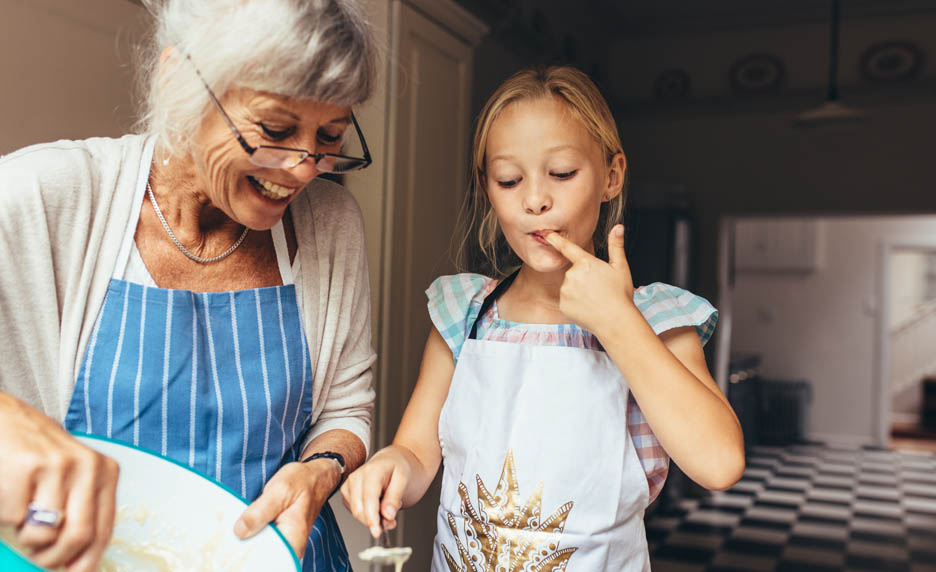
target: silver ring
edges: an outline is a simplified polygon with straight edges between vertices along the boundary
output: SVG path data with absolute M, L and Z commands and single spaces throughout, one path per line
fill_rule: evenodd
M 27 515 L 25 521 L 26 524 L 56 528 L 61 524 L 62 518 L 62 514 L 59 510 L 43 508 L 35 503 L 30 503 L 27 508 Z

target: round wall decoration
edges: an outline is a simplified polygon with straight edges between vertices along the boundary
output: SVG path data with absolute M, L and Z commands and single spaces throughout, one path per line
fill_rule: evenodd
M 875 44 L 865 50 L 861 57 L 860 64 L 860 70 L 862 75 L 866 80 L 874 82 L 895 82 L 912 80 L 917 77 L 922 68 L 923 60 L 922 51 L 915 45 L 909 42 L 894 41 Z
M 754 54 L 742 58 L 735 62 L 730 71 L 730 81 L 732 89 L 736 92 L 744 94 L 755 94 L 776 92 L 783 86 L 786 74 L 785 67 L 782 61 L 773 55 L 765 54 Z

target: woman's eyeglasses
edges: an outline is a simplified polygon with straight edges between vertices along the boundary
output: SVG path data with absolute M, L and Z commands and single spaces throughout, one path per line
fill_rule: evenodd
M 236 127 L 196 67 L 196 73 L 206 89 L 212 101 L 233 133 L 240 145 L 249 156 L 249 161 L 256 166 L 267 168 L 278 168 L 287 169 L 295 167 L 311 157 L 315 162 L 316 169 L 321 172 L 332 173 L 342 173 L 362 169 L 371 164 L 372 160 L 362 132 L 352 112 L 350 117 L 363 150 L 363 157 L 354 157 L 341 154 L 329 153 L 314 153 L 301 149 L 267 145 L 251 146 Z

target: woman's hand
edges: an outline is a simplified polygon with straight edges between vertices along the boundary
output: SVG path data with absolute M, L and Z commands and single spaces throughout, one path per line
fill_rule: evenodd
M 616 309 L 633 307 L 634 286 L 624 247 L 624 229 L 622 225 L 614 225 L 608 237 L 609 262 L 604 262 L 558 234 L 553 232 L 545 236 L 546 241 L 573 264 L 567 271 L 560 292 L 560 311 L 573 322 L 601 337 L 601 333 L 607 331 L 607 326 L 614 324 L 620 314 Z
M 0 524 L 17 526 L 16 541 L 31 551 L 30 558 L 40 566 L 51 569 L 65 566 L 69 572 L 82 572 L 96 570 L 102 555 L 111 538 L 115 515 L 115 499 L 119 468 L 115 461 L 85 446 L 76 440 L 55 421 L 9 395 L 0 393 L 0 516 Z M 29 504 L 61 514 L 60 522 L 55 526 L 27 522 Z
M 340 482 L 341 474 L 337 464 L 328 459 L 318 459 L 308 463 L 294 462 L 282 466 L 265 485 L 261 495 L 244 511 L 234 528 L 235 534 L 244 540 L 258 533 L 270 522 L 275 523 L 298 557 L 303 557 L 312 528 L 330 494 Z
M 403 454 L 391 445 L 378 452 L 370 460 L 349 476 L 341 488 L 342 497 L 344 504 L 355 518 L 367 527 L 374 538 L 379 536 L 383 528 L 393 530 L 396 526 L 396 516 L 402 504 L 402 498 L 410 478 L 410 465 Z

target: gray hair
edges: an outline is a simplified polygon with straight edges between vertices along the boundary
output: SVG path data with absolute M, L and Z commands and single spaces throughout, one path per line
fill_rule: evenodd
M 156 27 L 151 40 L 140 53 L 140 79 L 143 101 L 140 128 L 158 136 L 161 145 L 174 155 L 189 152 L 192 137 L 212 103 L 191 62 L 218 97 L 234 87 L 242 87 L 289 97 L 306 98 L 342 106 L 361 103 L 371 95 L 375 85 L 377 51 L 371 29 L 359 0 L 142 0 L 145 6 L 156 18 Z M 159 72 L 161 54 L 165 48 L 173 48 L 174 64 L 168 74 Z

